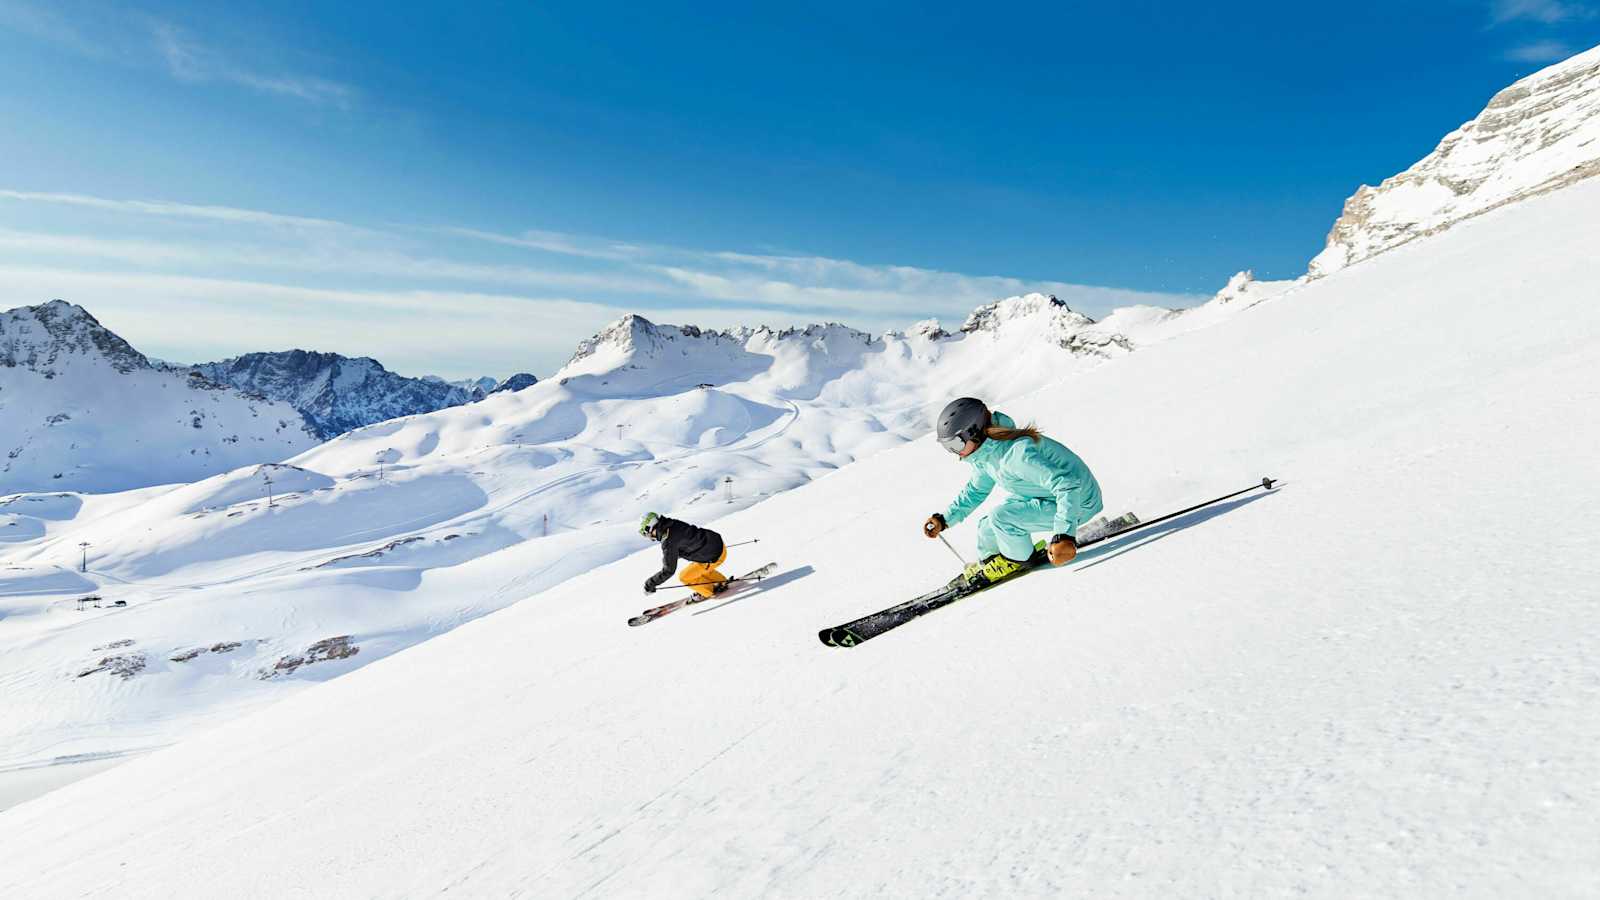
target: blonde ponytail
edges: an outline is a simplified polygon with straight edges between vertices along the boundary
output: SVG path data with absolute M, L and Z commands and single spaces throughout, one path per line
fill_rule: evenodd
M 1040 441 L 1042 436 L 1033 423 L 1029 424 L 1021 428 L 1003 428 L 991 425 L 985 429 L 984 433 L 987 438 L 995 440 L 1006 441 L 1022 438 L 1028 438 L 1036 443 Z

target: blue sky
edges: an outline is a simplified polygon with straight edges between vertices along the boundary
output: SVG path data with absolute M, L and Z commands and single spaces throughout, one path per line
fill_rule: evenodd
M 579 339 L 622 312 L 711 326 L 839 320 L 877 331 L 934 316 L 957 321 L 975 304 L 1026 290 L 1050 290 L 1094 316 L 1124 303 L 1193 304 L 1245 267 L 1265 278 L 1296 277 L 1319 248 L 1346 195 L 1409 166 L 1512 80 L 1600 41 L 1600 5 L 1556 0 L 1217 4 L 1129 3 L 922 7 L 906 4 L 533 4 L 91 3 L 0 0 L 0 307 L 59 297 L 81 303 L 148 353 L 182 361 L 295 345 L 373 355 L 406 374 L 549 373 Z

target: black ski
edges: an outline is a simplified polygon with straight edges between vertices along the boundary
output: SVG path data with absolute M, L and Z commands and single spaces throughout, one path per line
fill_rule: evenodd
M 823 629 L 817 634 L 824 645 L 838 647 L 852 647 L 928 613 L 999 584 L 1003 584 L 1037 569 L 1049 567 L 1045 552 L 1037 549 L 1023 567 L 1001 581 L 972 587 L 959 577 L 940 589 L 842 625 Z M 1106 524 L 1105 531 L 1077 543 L 1080 551 L 1092 545 L 1155 525 L 1255 490 L 1271 491 L 1277 480 L 1264 477 L 1258 484 L 1173 512 L 1147 522 L 1140 522 L 1134 514 L 1128 513 Z
M 758 581 L 772 572 L 777 566 L 777 562 L 771 562 L 746 574 L 730 580 L 730 589 L 709 599 L 693 593 L 688 597 L 646 610 L 640 614 L 629 619 L 628 624 L 636 627 L 652 621 L 684 607 L 710 599 L 719 599 L 740 589 L 745 582 Z
M 997 582 L 985 583 L 974 586 L 959 577 L 940 589 L 845 624 L 821 630 L 818 635 L 824 645 L 839 647 L 852 647 L 935 610 L 988 589 L 1017 579 L 1036 569 L 1049 567 L 1046 554 L 1043 550 L 1037 550 L 1023 567 Z

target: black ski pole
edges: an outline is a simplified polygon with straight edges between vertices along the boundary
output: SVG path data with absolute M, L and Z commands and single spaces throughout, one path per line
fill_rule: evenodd
M 1270 490 L 1276 480 L 1264 476 L 1260 483 L 1160 517 L 1147 522 L 1143 522 L 1084 543 L 1077 546 L 1080 550 L 1109 539 L 1122 536 L 1169 520 L 1257 489 Z
M 752 539 L 730 544 L 724 544 L 725 548 L 730 548 L 749 544 L 758 543 L 760 539 Z

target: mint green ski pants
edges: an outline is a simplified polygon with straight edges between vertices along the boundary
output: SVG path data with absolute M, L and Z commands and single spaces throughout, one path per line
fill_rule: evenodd
M 1050 537 L 1054 528 L 1057 506 L 1053 499 L 1009 497 L 991 512 L 979 519 L 977 545 L 980 560 L 998 552 L 1015 561 L 1025 561 L 1032 555 L 1034 542 L 1033 534 L 1042 533 L 1045 540 Z M 1093 508 L 1083 511 L 1086 522 L 1101 511 L 1101 505 L 1096 495 Z

